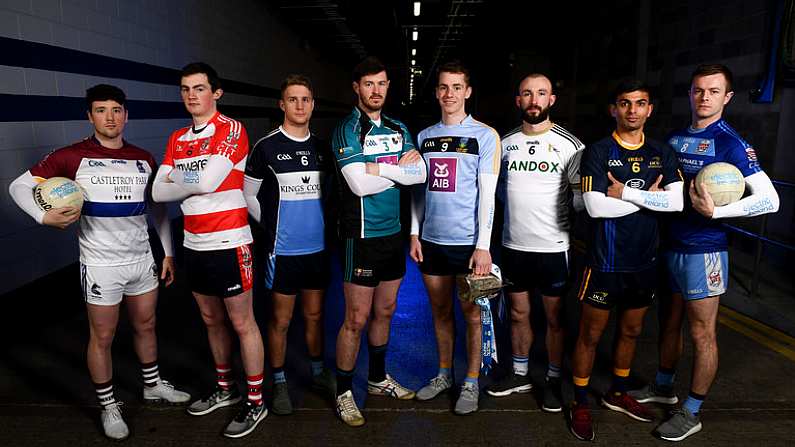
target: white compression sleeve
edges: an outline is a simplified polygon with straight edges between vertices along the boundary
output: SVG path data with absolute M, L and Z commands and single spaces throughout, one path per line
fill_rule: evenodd
M 352 192 L 359 197 L 376 194 L 384 191 L 393 186 L 395 184 L 391 180 L 378 176 L 370 175 L 366 173 L 366 168 L 365 163 L 359 162 L 355 162 L 344 166 L 341 170 L 344 178 Z
M 498 174 L 484 173 L 482 172 L 478 174 L 479 191 L 478 204 L 478 236 L 476 248 L 481 249 L 488 250 L 490 246 L 493 221 L 495 204 L 495 195 L 498 179 Z
M 150 207 L 155 229 L 159 237 L 164 251 L 164 255 L 168 257 L 173 257 L 174 255 L 170 221 L 168 214 L 168 207 L 163 203 L 151 203 Z
M 684 183 L 680 180 L 669 184 L 664 187 L 664 191 L 648 191 L 631 188 L 625 186 L 622 195 L 622 200 L 632 203 L 640 207 L 659 212 L 677 212 L 682 210 L 684 205 L 683 187 Z
M 193 194 L 201 194 L 215 191 L 234 168 L 232 161 L 221 155 L 214 154 L 210 156 L 207 163 L 202 171 L 194 171 L 172 170 L 168 176 L 171 180 L 187 191 Z
M 262 184 L 263 180 L 250 177 L 246 175 L 244 178 L 243 194 L 247 205 L 248 211 L 255 221 L 259 223 L 261 220 L 261 208 L 257 196 Z
M 410 235 L 420 235 L 421 224 L 424 220 L 425 206 L 425 185 L 418 185 L 412 188 L 411 207 L 411 222 Z
M 770 179 L 765 172 L 761 171 L 744 178 L 747 187 L 752 194 L 736 202 L 723 206 L 715 206 L 713 213 L 712 219 L 739 217 L 747 217 L 770 213 L 774 213 L 778 211 L 780 203 L 778 194 Z
M 615 218 L 624 216 L 638 211 L 640 208 L 635 204 L 618 199 L 606 196 L 604 193 L 595 191 L 583 192 L 583 200 L 587 211 L 590 216 L 594 218 Z
M 187 191 L 178 184 L 168 181 L 169 173 L 173 171 L 173 167 L 166 165 L 160 165 L 154 180 L 152 188 L 152 194 L 154 202 L 167 202 L 183 200 L 191 195 L 191 193 Z
M 39 208 L 34 199 L 33 194 L 33 189 L 38 183 L 29 171 L 26 171 L 15 179 L 9 186 L 9 193 L 15 203 L 26 213 L 38 223 L 42 224 L 45 212 Z
M 415 164 L 412 164 L 404 166 L 394 165 L 383 163 L 378 163 L 380 176 L 386 178 L 402 185 L 410 185 L 422 183 L 426 180 L 426 169 L 424 161 L 421 160 Z

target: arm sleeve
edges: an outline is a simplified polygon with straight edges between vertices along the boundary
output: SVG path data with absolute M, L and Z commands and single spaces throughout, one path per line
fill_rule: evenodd
M 403 185 L 412 185 L 425 182 L 427 173 L 424 161 L 422 159 L 415 164 L 404 166 L 395 165 L 384 163 L 379 163 L 379 170 L 380 176 Z
M 202 194 L 215 191 L 227 177 L 234 167 L 233 162 L 228 158 L 219 154 L 215 154 L 210 156 L 204 169 L 200 171 L 191 171 L 176 169 L 171 170 L 168 176 L 173 182 L 191 194 Z
M 590 216 L 594 218 L 615 218 L 624 216 L 639 211 L 639 207 L 632 203 L 606 196 L 604 193 L 597 191 L 584 192 L 582 196 L 585 208 Z
M 366 173 L 366 165 L 362 162 L 356 163 L 349 163 L 342 167 L 341 172 L 351 191 L 356 195 L 360 197 L 376 194 L 384 191 L 395 185 L 393 181 L 379 176 L 370 175 Z
M 667 184 L 664 191 L 648 191 L 625 187 L 622 194 L 622 200 L 632 203 L 642 208 L 660 212 L 677 212 L 682 210 L 684 205 L 683 187 L 684 183 L 681 180 L 676 182 Z
M 569 159 L 566 168 L 567 177 L 572 194 L 572 205 L 576 213 L 584 210 L 585 208 L 581 186 L 581 180 L 580 169 L 581 161 L 584 149 L 584 145 L 580 145 Z
M 480 173 L 478 176 L 479 187 L 478 208 L 478 237 L 475 248 L 488 250 L 490 246 L 495 206 L 495 192 L 498 178 L 497 174 Z
M 420 235 L 421 225 L 424 219 L 425 207 L 425 189 L 424 185 L 415 185 L 412 189 L 411 212 L 411 222 L 410 235 Z
M 169 177 L 169 173 L 173 171 L 173 167 L 164 163 L 159 167 L 154 180 L 152 190 L 152 195 L 154 202 L 167 202 L 183 200 L 192 194 L 176 183 L 165 181 Z
M 771 181 L 764 171 L 759 171 L 745 178 L 745 182 L 750 194 L 746 197 L 736 202 L 723 206 L 715 206 L 712 218 L 715 219 L 737 217 L 749 217 L 763 214 L 774 213 L 778 211 L 780 202 L 779 197 Z
M 33 196 L 33 189 L 38 183 L 29 171 L 26 171 L 9 184 L 9 193 L 14 202 L 26 213 L 34 219 L 37 223 L 42 224 L 45 211 L 41 210 L 36 203 Z
M 261 208 L 257 196 L 261 187 L 263 180 L 245 175 L 244 178 L 243 195 L 248 208 L 248 212 L 257 223 L 261 222 Z
M 151 205 L 152 216 L 154 223 L 155 230 L 157 233 L 163 248 L 165 256 L 170 257 L 174 256 L 172 236 L 169 216 L 168 215 L 168 207 L 163 203 L 155 203 Z

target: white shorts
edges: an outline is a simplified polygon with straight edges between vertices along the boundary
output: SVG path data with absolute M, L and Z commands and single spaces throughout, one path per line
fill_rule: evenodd
M 148 259 L 132 264 L 113 266 L 87 266 L 81 263 L 80 267 L 81 277 L 81 286 L 85 303 L 107 306 L 117 305 L 121 302 L 124 296 L 134 296 L 146 293 L 159 288 L 159 279 L 157 266 L 150 254 Z

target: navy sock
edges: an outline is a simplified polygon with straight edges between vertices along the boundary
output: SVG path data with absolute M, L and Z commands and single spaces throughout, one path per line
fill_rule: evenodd
M 337 367 L 336 381 L 337 381 L 337 396 L 341 395 L 348 391 L 352 390 L 352 381 L 354 373 L 354 370 L 343 370 Z
M 380 382 L 386 379 L 385 366 L 385 358 L 387 349 L 387 345 L 386 344 L 378 346 L 369 345 L 369 365 L 368 380 L 372 382 Z

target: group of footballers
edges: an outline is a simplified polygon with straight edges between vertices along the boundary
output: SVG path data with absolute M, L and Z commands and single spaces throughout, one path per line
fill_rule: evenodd
M 79 220 L 81 283 L 91 329 L 86 361 L 102 410 L 102 425 L 108 438 L 123 439 L 130 435 L 113 394 L 111 348 L 122 300 L 126 302 L 143 379 L 145 400 L 187 404 L 192 398 L 158 376 L 155 312 L 159 279 L 170 285 L 175 271 L 170 225 L 164 202 L 180 201 L 183 215 L 186 279 L 205 323 L 217 379 L 212 391 L 188 404 L 188 414 L 199 416 L 243 401 L 241 409 L 224 430 L 225 437 L 242 437 L 252 432 L 268 413 L 262 394 L 265 349 L 251 301 L 255 273 L 271 293 L 272 307 L 267 330 L 273 385 L 271 411 L 280 415 L 293 412 L 285 374 L 286 335 L 299 294 L 314 387 L 335 398 L 337 416 L 351 427 L 365 424 L 351 390 L 362 332 L 366 327 L 369 354 L 368 393 L 402 399 L 431 400 L 453 387 L 455 275 L 487 275 L 493 269 L 490 242 L 497 198 L 505 209 L 501 256 L 511 313 L 512 373 L 485 389 L 492 397 L 528 392 L 534 387 L 527 370 L 533 334 L 530 324 L 532 293 L 540 293 L 546 319 L 547 368 L 541 409 L 554 413 L 563 412 L 561 385 L 564 343 L 561 302 L 571 283 L 568 254 L 572 211 L 585 210 L 589 218 L 586 264 L 578 297 L 582 303 L 579 332 L 571 362 L 575 398 L 570 407 L 569 428 L 578 439 L 594 440 L 588 385 L 597 345 L 613 308 L 618 313 L 612 386 L 600 399 L 603 406 L 648 423 L 654 419 L 644 402 L 678 403 L 673 387 L 676 365 L 682 353 L 682 320 L 687 312 L 695 353 L 690 394 L 654 431 L 665 440 L 679 441 L 701 430 L 700 407 L 717 372 L 716 314 L 728 280 L 727 240 L 720 219 L 776 212 L 779 200 L 772 183 L 760 167 L 753 149 L 721 117 L 732 96 L 732 73 L 723 65 L 700 65 L 692 75 L 690 89 L 692 124 L 660 142 L 645 138 L 644 125 L 654 109 L 650 88 L 636 80 L 621 81 L 609 102 L 616 125 L 613 134 L 587 147 L 548 116 L 556 100 L 552 82 L 542 74 L 529 74 L 519 84 L 515 100 L 523 123 L 504 137 L 466 113 L 466 101 L 472 93 L 468 69 L 456 61 L 439 66 L 435 91 L 442 119 L 413 138 L 404 124 L 382 113 L 390 82 L 383 64 L 370 56 L 354 67 L 352 85 L 358 103 L 334 130 L 330 144 L 325 144 L 308 129 L 315 103 L 311 81 L 303 75 L 289 75 L 280 87 L 283 124 L 250 147 L 244 126 L 216 110 L 223 92 L 217 72 L 204 62 L 184 66 L 179 90 L 193 123 L 171 134 L 162 163 L 121 137 L 128 117 L 122 90 L 100 84 L 87 90 L 88 118 L 95 130 L 92 137 L 49 154 L 10 184 L 12 199 L 38 223 L 63 229 Z M 409 186 L 412 193 L 409 256 L 418 264 L 430 299 L 438 356 L 439 372 L 415 393 L 386 372 L 385 361 L 398 290 L 405 271 L 405 246 L 400 223 L 400 188 Z M 330 281 L 328 229 L 335 227 L 340 243 L 346 313 L 336 341 L 336 373 L 323 366 L 323 293 Z M 628 376 L 644 314 L 659 295 L 661 318 L 659 369 L 654 381 L 641 390 L 628 390 Z M 460 302 L 466 325 L 467 371 L 453 410 L 466 415 L 477 410 L 481 364 L 481 311 L 476 303 Z M 695 173 L 712 162 L 730 162 L 743 173 L 749 194 L 731 205 L 715 206 L 703 184 L 694 184 Z M 87 197 L 82 209 L 67 207 L 41 211 L 30 192 L 40 181 L 57 175 L 78 181 Z M 149 206 L 165 255 L 159 269 L 149 246 L 146 216 Z M 231 366 L 233 338 L 237 337 L 248 391 L 244 399 Z M 261 253 L 253 253 L 249 217 L 262 228 Z M 262 256 L 262 272 L 253 270 L 253 256 Z

